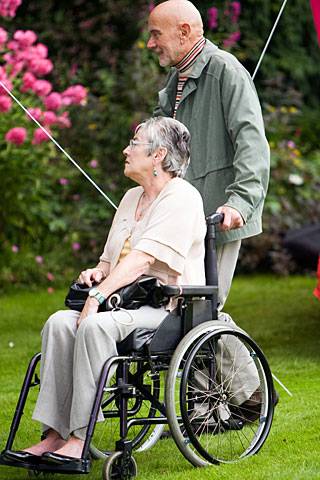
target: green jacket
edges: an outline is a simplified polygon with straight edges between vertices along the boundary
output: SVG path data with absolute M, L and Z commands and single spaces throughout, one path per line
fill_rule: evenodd
M 262 231 L 262 211 L 268 185 L 270 160 L 268 143 L 265 136 L 262 114 L 256 90 L 249 74 L 234 56 L 222 50 L 207 40 L 204 49 L 197 59 L 183 91 L 182 97 L 175 118 L 186 125 L 191 134 L 191 161 L 186 177 L 200 192 L 203 198 L 206 214 L 213 213 L 220 205 L 227 205 L 236 209 L 240 212 L 245 222 L 244 227 L 226 232 L 218 232 L 217 239 L 219 244 L 256 235 Z M 165 88 L 159 92 L 159 103 L 153 115 L 173 116 L 178 76 L 177 68 L 171 68 Z

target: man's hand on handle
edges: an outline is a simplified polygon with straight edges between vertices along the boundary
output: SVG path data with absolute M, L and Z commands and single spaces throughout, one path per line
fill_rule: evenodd
M 225 205 L 220 207 L 217 210 L 218 213 L 223 213 L 224 215 L 224 219 L 220 226 L 220 230 L 222 231 L 226 231 L 234 229 L 240 228 L 244 225 L 244 221 L 239 211 L 231 207 Z

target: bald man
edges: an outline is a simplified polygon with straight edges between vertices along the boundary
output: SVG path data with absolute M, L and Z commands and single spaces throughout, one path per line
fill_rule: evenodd
M 220 311 L 224 304 L 230 288 L 242 239 L 258 234 L 262 231 L 262 211 L 269 178 L 269 148 L 265 135 L 261 109 L 254 85 L 249 74 L 233 55 L 222 50 L 203 37 L 203 26 L 200 13 L 192 3 L 186 0 L 170 0 L 162 3 L 153 9 L 149 16 L 148 27 L 150 36 L 147 46 L 158 55 L 160 66 L 171 67 L 164 90 L 159 91 L 159 104 L 155 111 L 155 115 L 171 116 L 179 120 L 187 126 L 191 133 L 191 161 L 186 178 L 202 193 L 206 215 L 215 211 L 224 212 L 224 221 L 217 235 L 217 246 Z

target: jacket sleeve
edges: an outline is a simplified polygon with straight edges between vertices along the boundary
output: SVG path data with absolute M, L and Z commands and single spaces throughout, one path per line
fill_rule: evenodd
M 246 69 L 226 66 L 222 76 L 221 91 L 226 126 L 234 148 L 234 181 L 225 189 L 228 199 L 225 204 L 238 210 L 243 217 L 244 221 L 248 220 L 259 204 L 263 202 L 267 192 L 270 166 L 270 157 L 269 146 L 265 134 L 261 108 L 254 85 Z

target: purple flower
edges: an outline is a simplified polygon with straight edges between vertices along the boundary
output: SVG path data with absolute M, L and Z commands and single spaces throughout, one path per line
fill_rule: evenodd
M 39 255 L 38 254 L 35 258 L 36 263 L 41 264 L 43 263 L 43 257 Z
M 241 38 L 241 34 L 240 31 L 236 31 L 236 32 L 231 33 L 228 38 L 223 41 L 223 46 L 226 47 L 231 47 L 235 45 L 240 39 Z
M 97 168 L 99 164 L 97 160 L 96 159 L 92 159 L 89 163 L 90 167 L 93 168 Z
M 241 5 L 239 1 L 234 1 L 230 3 L 231 9 L 231 22 L 233 23 L 237 23 L 238 20 L 241 12 Z
M 219 12 L 217 8 L 216 7 L 212 7 L 208 9 L 208 25 L 209 29 L 213 30 L 217 28 L 218 24 L 218 16 Z
M 11 249 L 13 253 L 18 253 L 19 251 L 19 247 L 16 245 L 12 245 Z
M 64 185 L 62 186 L 68 185 L 69 181 L 68 179 L 64 178 L 60 178 L 59 181 L 60 185 Z
M 75 251 L 79 251 L 81 247 L 80 243 L 78 242 L 73 242 L 72 245 L 72 250 Z
M 297 148 L 296 147 L 295 141 L 294 143 L 292 140 L 289 140 L 287 143 L 288 148 L 293 149 Z

